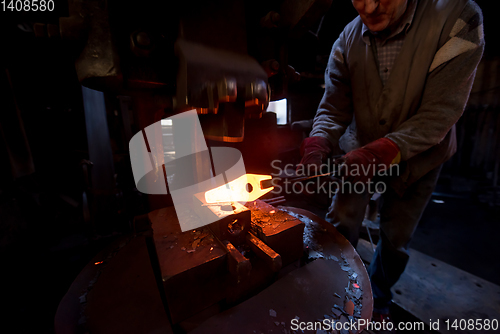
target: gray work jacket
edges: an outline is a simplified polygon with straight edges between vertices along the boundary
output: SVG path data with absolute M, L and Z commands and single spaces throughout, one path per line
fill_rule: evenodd
M 322 136 L 328 139 L 335 153 L 340 152 L 339 140 L 346 131 L 356 139 L 356 143 L 344 151 L 365 145 L 379 138 L 386 137 L 394 141 L 401 150 L 402 163 L 405 167 L 393 183 L 395 190 L 401 193 L 415 181 L 450 158 L 456 151 L 455 124 L 462 114 L 468 99 L 475 75 L 475 71 L 483 53 L 484 43 L 481 10 L 472 0 L 419 0 L 413 21 L 385 86 L 380 78 L 372 48 L 362 40 L 363 24 L 359 16 L 346 26 L 333 47 L 325 74 L 325 92 L 315 117 L 311 136 Z

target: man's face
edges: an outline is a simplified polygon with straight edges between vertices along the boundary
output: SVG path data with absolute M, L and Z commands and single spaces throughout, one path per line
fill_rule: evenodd
M 407 0 L 352 0 L 353 5 L 358 12 L 363 22 L 371 32 L 377 32 L 382 31 L 394 24 L 403 14 L 406 10 Z

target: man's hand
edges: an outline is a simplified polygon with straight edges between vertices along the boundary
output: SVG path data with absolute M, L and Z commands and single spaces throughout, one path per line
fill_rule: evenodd
M 353 183 L 359 182 L 368 183 L 376 174 L 388 169 L 391 165 L 400 163 L 401 156 L 399 147 L 391 140 L 387 138 L 380 138 L 360 148 L 354 150 L 346 154 L 342 157 L 336 160 L 335 163 L 339 167 L 340 175 L 347 181 Z
M 316 136 L 306 138 L 302 143 L 300 148 L 300 152 L 302 157 L 300 164 L 296 167 L 297 174 L 308 175 L 316 175 L 320 174 L 320 169 L 323 162 L 325 160 L 329 157 L 332 151 L 331 146 L 328 140 L 323 137 Z

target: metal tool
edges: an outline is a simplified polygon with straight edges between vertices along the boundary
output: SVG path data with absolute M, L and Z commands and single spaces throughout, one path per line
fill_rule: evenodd
M 375 248 L 372 238 L 368 225 L 366 225 L 366 228 L 370 242 L 371 246 L 373 251 L 375 252 Z
M 294 183 L 299 182 L 305 181 L 311 179 L 319 177 L 329 176 L 333 176 L 335 172 L 336 171 L 334 171 L 326 173 L 317 175 L 300 177 L 289 179 L 288 180 Z
M 310 176 L 283 178 L 279 178 L 267 179 L 260 181 L 260 186 L 262 189 L 266 189 L 273 186 L 273 182 L 274 180 L 285 181 L 292 184 L 299 182 L 305 181 L 316 178 L 320 177 L 329 176 L 333 176 L 335 175 L 335 171 L 331 171 L 331 172 Z

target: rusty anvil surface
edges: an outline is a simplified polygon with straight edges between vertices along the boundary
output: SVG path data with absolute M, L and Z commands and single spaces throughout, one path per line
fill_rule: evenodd
M 280 207 L 279 210 L 298 218 L 305 223 L 304 243 L 308 251 L 308 259 L 313 261 L 289 273 L 269 287 L 253 297 L 234 307 L 212 317 L 189 333 L 194 334 L 221 334 L 238 333 L 242 334 L 301 333 L 300 329 L 292 332 L 292 320 L 296 318 L 298 322 L 335 322 L 341 324 L 350 323 L 351 319 L 355 324 L 362 318 L 365 324 L 371 319 L 373 306 L 371 287 L 367 272 L 361 259 L 350 243 L 329 223 L 305 210 L 289 207 Z M 305 330 L 304 333 L 328 333 L 328 331 Z M 358 326 L 349 333 L 359 333 L 364 329 Z
M 368 275 L 360 258 L 348 241 L 330 224 L 307 211 L 288 207 L 278 208 L 305 223 L 304 240 L 309 260 L 317 259 L 288 273 L 253 297 L 219 314 L 212 312 L 212 317 L 204 321 L 191 321 L 191 333 L 216 334 L 253 333 L 290 333 L 291 319 L 297 316 L 302 321 L 314 321 L 328 316 L 340 321 L 347 320 L 341 310 L 347 311 L 350 301 L 354 302 L 353 317 L 370 320 L 372 310 L 372 296 Z M 155 281 L 144 236 L 130 235 L 121 237 L 90 261 L 71 286 L 59 306 L 55 320 L 55 332 L 59 334 L 80 333 L 172 333 Z M 184 301 L 194 308 L 198 307 L 201 297 L 191 293 L 184 296 Z M 174 214 L 173 210 L 162 209 L 151 213 L 159 220 L 167 219 Z M 170 249 L 176 238 L 165 238 L 163 246 Z M 211 260 L 217 261 L 222 253 L 214 247 Z M 188 244 L 204 235 L 202 230 L 196 239 L 179 239 Z M 213 242 L 206 236 L 200 244 L 208 246 Z M 202 296 L 211 291 L 202 291 Z M 196 251 L 188 254 L 195 255 Z
M 304 223 L 297 219 L 259 200 L 247 204 L 248 208 L 239 205 L 234 215 L 228 216 L 208 226 L 182 233 L 176 215 L 190 215 L 191 219 L 199 219 L 197 214 L 188 208 L 181 209 L 172 207 L 163 208 L 149 213 L 163 286 L 173 323 L 178 323 L 216 303 L 225 300 L 230 304 L 259 291 L 273 282 L 280 268 L 296 261 L 301 257 L 303 250 L 302 238 Z M 234 235 L 228 232 L 229 226 L 237 220 L 243 229 Z M 241 255 L 235 247 L 246 248 L 255 254 L 248 260 Z M 202 209 L 208 210 L 207 206 Z
M 300 220 L 260 200 L 252 201 L 245 205 L 250 209 L 252 218 L 252 230 L 256 235 L 260 239 L 275 251 L 281 255 L 284 267 L 302 256 L 303 248 L 303 237 L 304 225 Z

